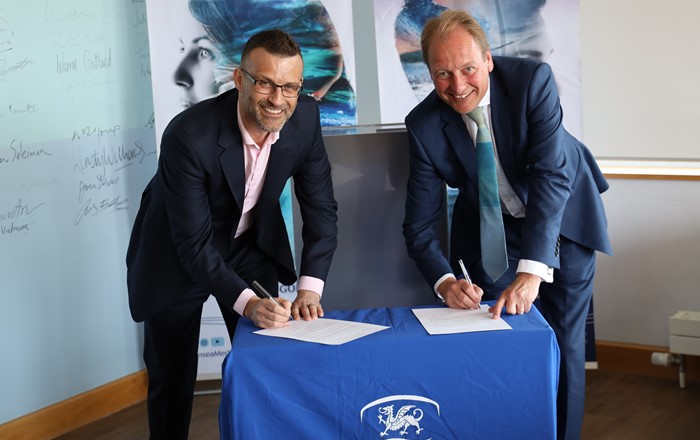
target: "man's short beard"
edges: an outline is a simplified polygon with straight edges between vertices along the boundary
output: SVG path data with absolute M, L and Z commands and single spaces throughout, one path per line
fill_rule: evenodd
M 263 106 L 261 102 L 253 103 L 246 99 L 245 109 L 248 114 L 251 115 L 258 127 L 267 132 L 279 132 L 291 116 L 289 105 L 285 105 L 282 112 L 285 113 L 285 117 L 279 124 L 271 125 L 265 122 Z

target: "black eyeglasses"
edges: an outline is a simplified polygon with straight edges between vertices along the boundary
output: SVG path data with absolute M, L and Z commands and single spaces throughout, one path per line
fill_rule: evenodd
M 240 69 L 248 79 L 252 81 L 255 87 L 256 91 L 262 94 L 273 94 L 277 88 L 280 88 L 284 97 L 291 98 L 295 98 L 299 96 L 303 88 L 301 85 L 294 84 L 288 83 L 290 84 L 279 85 L 264 79 L 256 79 L 244 69 L 240 68 Z

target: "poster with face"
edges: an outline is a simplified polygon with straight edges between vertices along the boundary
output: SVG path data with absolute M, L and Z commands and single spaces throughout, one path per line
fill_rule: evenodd
M 350 0 L 149 0 L 147 5 L 156 135 L 158 145 L 162 131 L 175 114 L 202 100 L 216 95 L 233 87 L 233 71 L 238 66 L 243 46 L 251 35 L 265 29 L 278 28 L 286 31 L 300 44 L 304 61 L 303 92 L 317 99 L 320 108 L 322 126 L 348 126 L 357 124 L 356 109 L 353 36 L 352 31 L 352 5 Z
M 374 0 L 377 53 L 380 95 L 381 123 L 402 123 L 407 113 L 434 89 L 430 73 L 422 58 L 420 39 L 422 29 L 426 21 L 447 9 L 460 9 L 469 12 L 480 24 L 488 36 L 492 55 L 523 57 L 547 62 L 552 66 L 564 110 L 564 124 L 571 133 L 578 137 L 582 134 L 580 82 L 580 54 L 578 0 Z

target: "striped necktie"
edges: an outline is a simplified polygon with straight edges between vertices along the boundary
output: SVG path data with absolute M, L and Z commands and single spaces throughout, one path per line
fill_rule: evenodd
M 479 195 L 480 229 L 482 266 L 494 283 L 508 268 L 503 220 L 498 190 L 498 185 L 495 160 L 490 131 L 485 122 L 483 107 L 478 107 L 467 114 L 478 125 L 476 142 Z

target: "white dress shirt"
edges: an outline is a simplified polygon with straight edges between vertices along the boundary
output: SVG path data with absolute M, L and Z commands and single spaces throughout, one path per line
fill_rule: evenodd
M 502 208 L 504 212 L 516 218 L 525 218 L 526 208 L 515 192 L 507 179 L 500 163 L 494 131 L 491 129 L 492 125 L 490 102 L 490 88 L 478 106 L 485 109 L 486 120 L 492 140 L 497 171 L 498 187 Z M 549 283 L 553 282 L 553 268 L 543 263 L 532 260 L 521 259 L 519 262 L 516 272 L 530 273 L 538 276 L 545 282 Z M 461 115 L 474 144 L 476 147 L 477 124 L 465 114 Z M 434 285 L 434 289 L 437 294 L 437 287 L 446 279 L 455 276 L 451 273 L 447 273 L 440 278 Z

